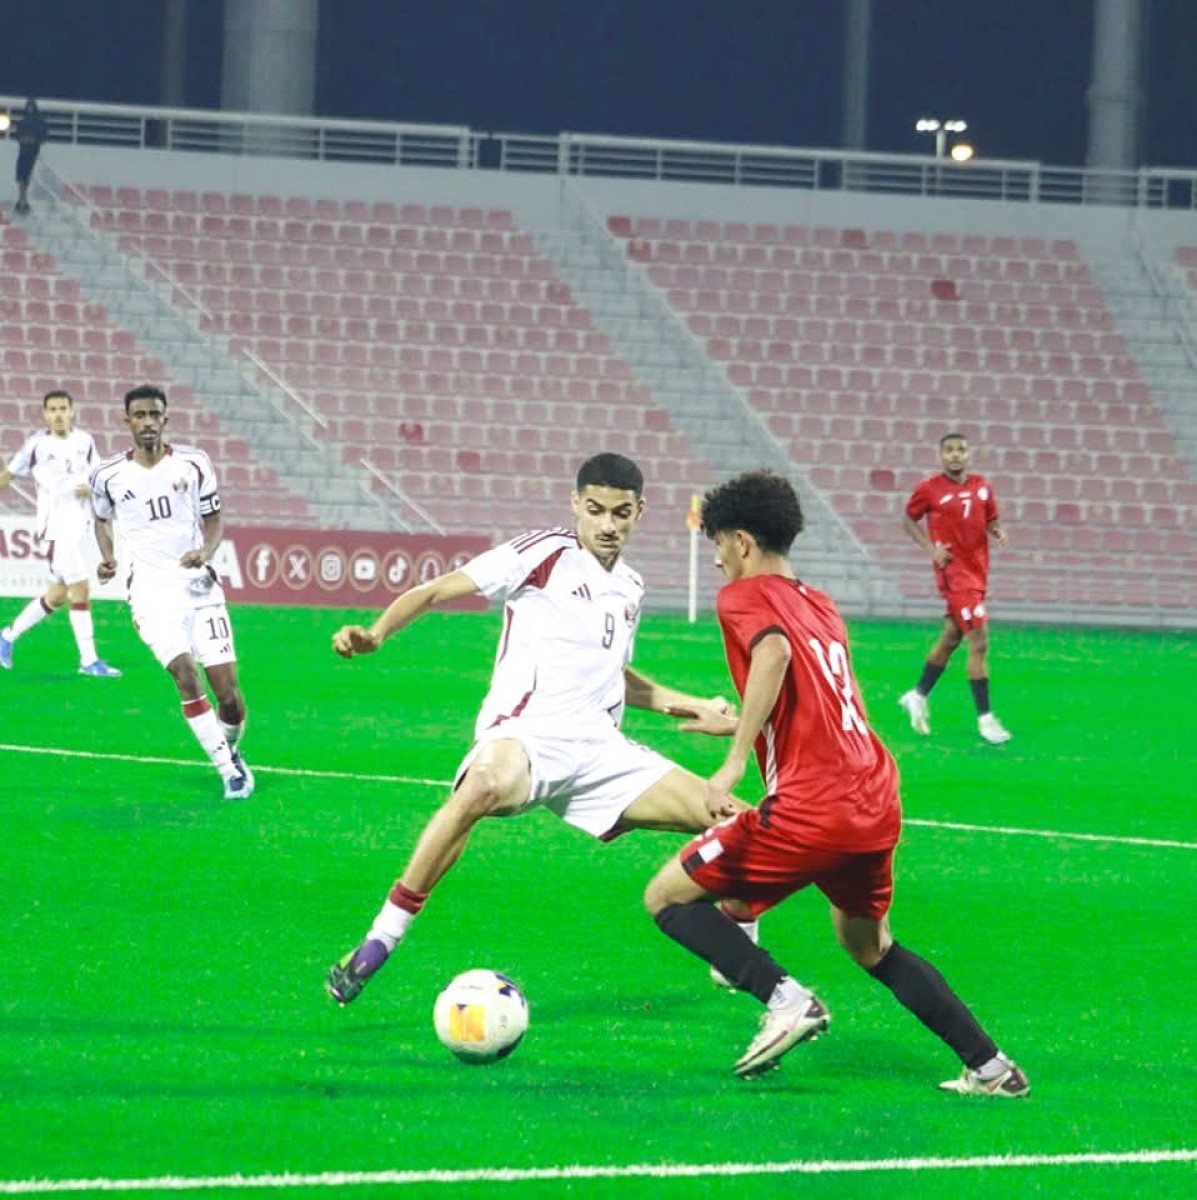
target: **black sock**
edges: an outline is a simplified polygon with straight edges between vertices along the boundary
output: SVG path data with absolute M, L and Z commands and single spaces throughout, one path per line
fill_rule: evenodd
M 944 667 L 926 661 L 921 675 L 915 690 L 925 697 L 929 695 L 944 672 Z
M 977 1068 L 997 1054 L 997 1047 L 967 1007 L 951 989 L 941 974 L 927 961 L 894 942 L 883 958 L 867 972 L 891 990 L 895 997 L 928 1028 L 952 1048 L 968 1068 Z
M 978 715 L 982 716 L 990 712 L 989 681 L 987 677 L 976 679 L 970 679 L 969 683 Z
M 767 952 L 752 942 L 737 922 L 710 903 L 699 901 L 690 903 L 668 905 L 656 914 L 655 921 L 662 932 L 715 967 L 735 986 L 750 993 L 766 1005 L 777 983 L 787 974 Z

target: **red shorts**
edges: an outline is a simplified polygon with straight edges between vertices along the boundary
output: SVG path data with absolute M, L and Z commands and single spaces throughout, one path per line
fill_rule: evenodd
M 953 621 L 963 635 L 983 627 L 988 623 L 988 614 L 984 604 L 985 592 L 980 589 L 957 589 L 946 593 L 947 610 L 945 615 Z
M 717 825 L 691 841 L 679 852 L 682 866 L 693 881 L 712 895 L 735 898 L 745 903 L 755 917 L 806 886 L 814 884 L 834 906 L 849 916 L 880 920 L 889 910 L 893 892 L 892 849 L 869 852 L 850 852 L 804 846 L 795 842 L 792 836 L 763 821 L 759 809 L 749 809 Z

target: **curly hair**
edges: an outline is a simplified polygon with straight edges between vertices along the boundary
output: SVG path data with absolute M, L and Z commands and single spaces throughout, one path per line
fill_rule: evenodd
M 768 470 L 757 470 L 744 473 L 709 490 L 704 496 L 701 511 L 701 528 L 706 536 L 712 538 L 718 533 L 739 530 L 749 533 L 765 553 L 788 554 L 793 542 L 804 527 L 804 518 L 796 491 L 788 480 Z

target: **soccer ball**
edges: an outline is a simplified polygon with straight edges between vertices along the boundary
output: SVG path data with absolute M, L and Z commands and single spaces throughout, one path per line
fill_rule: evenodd
M 456 976 L 437 997 L 433 1013 L 434 1028 L 441 1043 L 461 1061 L 473 1064 L 491 1063 L 508 1056 L 522 1039 L 528 1025 L 528 1009 L 526 999 L 517 984 L 505 974 L 485 969 L 474 969 Z

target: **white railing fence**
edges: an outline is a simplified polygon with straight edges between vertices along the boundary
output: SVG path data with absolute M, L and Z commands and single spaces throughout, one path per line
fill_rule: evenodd
M 53 141 L 81 145 L 158 148 L 180 151 L 284 157 L 328 161 L 632 178 L 919 196 L 944 196 L 1030 203 L 1098 204 L 1148 208 L 1197 209 L 1197 169 L 1146 167 L 1133 171 L 1107 171 L 1047 166 L 1039 162 L 977 158 L 963 164 L 928 156 L 642 138 L 568 132 L 550 136 L 506 132 L 484 133 L 462 127 L 106 104 L 50 98 L 39 101 Z M 16 114 L 25 98 L 0 94 L 0 110 Z

